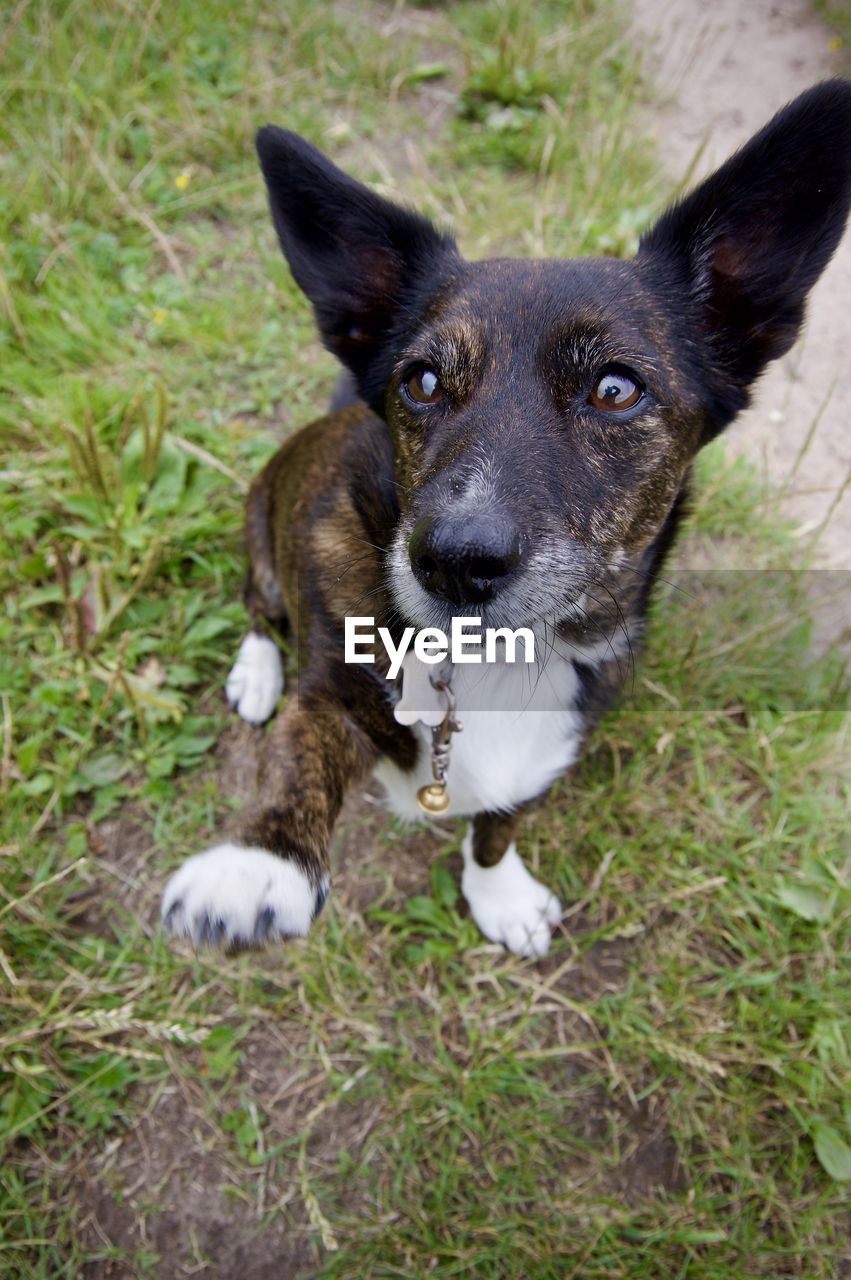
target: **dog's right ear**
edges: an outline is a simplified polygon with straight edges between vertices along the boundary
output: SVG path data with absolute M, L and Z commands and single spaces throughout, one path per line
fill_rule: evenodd
M 696 349 L 703 349 L 718 383 L 715 430 L 724 424 L 747 403 L 749 387 L 768 363 L 788 351 L 800 330 L 808 295 L 841 238 L 851 203 L 851 81 L 835 80 L 813 86 L 784 108 L 736 154 L 663 216 L 641 240 L 639 259 L 663 280 L 670 313 L 676 314 L 675 293 L 684 285 L 698 321 Z
M 374 404 L 382 389 L 374 372 L 375 358 L 388 337 L 403 324 L 410 307 L 438 284 L 445 269 L 461 263 L 452 237 L 437 230 L 427 218 L 389 202 L 341 171 L 321 151 L 291 132 L 269 125 L 258 130 L 256 145 L 268 191 L 274 226 L 295 280 L 312 303 L 323 342 L 354 374 L 362 397 Z

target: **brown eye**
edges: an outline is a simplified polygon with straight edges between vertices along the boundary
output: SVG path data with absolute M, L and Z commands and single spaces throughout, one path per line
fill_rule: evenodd
M 643 389 L 637 381 L 627 374 L 619 371 L 609 371 L 599 377 L 589 397 L 589 403 L 596 409 L 606 412 L 617 412 L 632 408 L 638 403 L 643 394 Z
M 443 398 L 443 392 L 436 373 L 427 367 L 415 372 L 405 383 L 405 389 L 409 397 L 418 404 L 433 405 L 439 403 Z

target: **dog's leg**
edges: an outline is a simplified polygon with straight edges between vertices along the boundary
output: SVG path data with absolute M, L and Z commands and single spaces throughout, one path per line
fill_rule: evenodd
M 544 956 L 549 949 L 552 926 L 560 919 L 561 907 L 554 894 L 529 873 L 517 852 L 514 840 L 517 814 L 482 813 L 476 816 L 462 843 L 463 861 L 462 890 L 469 904 L 473 919 L 487 938 L 503 944 L 512 952 L 525 956 Z
M 225 686 L 228 703 L 237 711 L 241 718 L 254 725 L 262 724 L 271 717 L 275 710 L 284 688 L 284 675 L 282 657 L 278 644 L 261 629 L 257 628 L 250 631 L 242 641 L 236 660 L 228 675 Z
M 246 504 L 246 540 L 248 545 L 250 564 L 243 591 L 245 605 L 251 619 L 251 628 L 242 642 L 235 662 L 226 679 L 226 694 L 228 702 L 244 720 L 255 725 L 263 724 L 274 713 L 284 688 L 284 672 L 280 647 L 269 634 L 270 628 L 284 635 L 288 630 L 288 616 L 280 585 L 277 578 L 271 533 L 272 523 L 270 488 L 265 481 L 265 472 L 252 485 Z
M 376 758 L 373 746 L 340 708 L 308 695 L 295 695 L 268 735 L 260 786 L 263 803 L 244 817 L 237 840 L 225 842 L 187 860 L 168 882 L 162 905 L 163 922 L 173 934 L 189 938 L 196 946 L 251 947 L 288 936 L 304 936 L 321 909 L 330 889 L 328 851 L 332 829 L 348 785 L 367 772 Z

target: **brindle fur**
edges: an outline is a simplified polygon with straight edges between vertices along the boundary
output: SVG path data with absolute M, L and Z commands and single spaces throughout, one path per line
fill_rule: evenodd
M 472 852 L 475 860 L 481 867 L 492 867 L 498 864 L 515 835 L 521 811 L 520 809 L 507 813 L 481 813 L 476 816 L 473 823 Z

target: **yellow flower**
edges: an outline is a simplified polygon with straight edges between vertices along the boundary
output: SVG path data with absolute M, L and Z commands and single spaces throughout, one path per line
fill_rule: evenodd
M 186 190 L 191 180 L 191 173 L 189 169 L 184 169 L 175 177 L 174 182 L 175 187 L 179 190 L 182 191 Z
M 152 318 L 153 322 L 158 325 L 162 325 L 165 321 L 167 317 L 167 311 L 162 308 L 157 308 L 153 311 Z
M 841 36 L 834 36 L 829 42 L 829 48 L 834 51 L 841 49 L 845 43 Z

